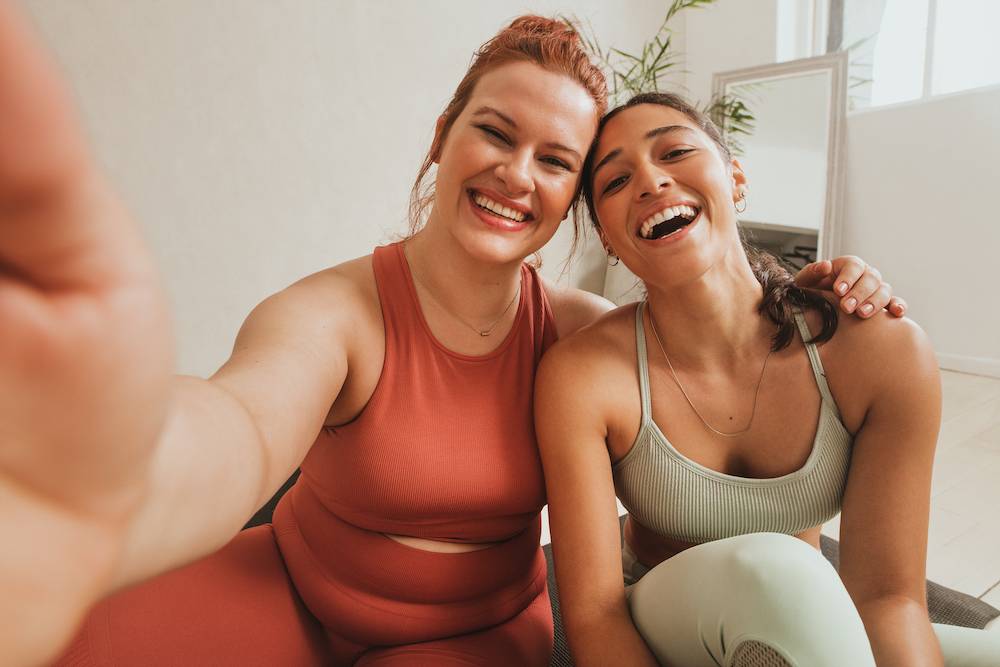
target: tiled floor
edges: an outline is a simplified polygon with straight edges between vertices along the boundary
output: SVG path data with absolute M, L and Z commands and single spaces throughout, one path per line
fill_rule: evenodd
M 943 387 L 943 416 L 933 477 L 927 567 L 928 577 L 944 585 L 981 598 L 1000 608 L 1000 379 L 943 371 L 942 375 Z M 836 519 L 824 527 L 824 534 L 837 537 L 838 523 Z M 543 543 L 550 541 L 547 525 L 543 525 Z

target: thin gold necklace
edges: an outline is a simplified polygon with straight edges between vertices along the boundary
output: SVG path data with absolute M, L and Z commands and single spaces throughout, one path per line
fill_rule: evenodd
M 521 280 L 519 276 L 517 289 L 513 297 L 497 318 L 485 329 L 480 329 L 460 317 L 449 309 L 436 297 L 434 293 L 417 275 L 410 266 L 410 272 L 416 282 L 422 286 L 433 301 L 447 313 L 455 319 L 468 327 L 484 338 L 491 335 L 500 322 L 509 311 L 519 296 L 521 289 Z
M 735 437 L 747 433 L 751 428 L 755 415 L 760 389 L 768 361 L 773 351 L 773 347 L 769 349 L 768 353 L 765 357 L 755 391 L 752 409 L 749 421 L 744 429 L 734 432 L 722 432 L 711 426 L 697 409 L 681 383 L 663 346 L 656 327 L 651 307 L 647 299 L 646 304 L 649 315 L 651 328 L 660 350 L 664 357 L 674 380 L 691 409 L 706 427 L 715 434 L 725 437 Z

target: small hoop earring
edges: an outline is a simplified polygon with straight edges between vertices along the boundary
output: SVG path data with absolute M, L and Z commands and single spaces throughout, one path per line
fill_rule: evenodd
M 737 213 L 743 213 L 747 207 L 746 192 L 740 194 L 740 198 L 734 203 L 734 207 Z M 740 209 L 740 203 L 744 204 Z
M 620 262 L 620 258 L 612 252 L 608 251 L 608 266 L 617 266 Z M 613 258 L 613 262 L 611 261 Z

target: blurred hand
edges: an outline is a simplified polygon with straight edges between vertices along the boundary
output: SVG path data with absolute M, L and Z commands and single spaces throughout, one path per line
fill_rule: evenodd
M 865 318 L 884 308 L 893 316 L 902 317 L 905 313 L 907 305 L 903 299 L 892 295 L 892 286 L 883 281 L 880 272 L 857 256 L 842 256 L 831 260 L 824 260 L 812 263 L 802 268 L 794 278 L 797 286 L 811 289 L 832 291 L 840 297 L 840 305 L 843 312 Z
M 172 344 L 168 313 L 151 258 L 134 225 L 89 158 L 64 87 L 22 16 L 8 0 L 0 0 L 0 531 L 5 537 L 0 559 L 0 641 L 7 664 L 33 664 L 54 656 L 113 568 L 122 531 L 145 491 L 145 475 L 169 402 Z

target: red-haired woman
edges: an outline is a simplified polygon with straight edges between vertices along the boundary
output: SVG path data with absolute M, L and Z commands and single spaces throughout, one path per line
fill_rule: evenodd
M 538 534 L 544 487 L 530 412 L 534 370 L 547 346 L 610 308 L 600 297 L 550 286 L 523 262 L 550 239 L 577 197 L 583 161 L 605 107 L 605 81 L 565 24 L 535 17 L 520 17 L 483 47 L 442 115 L 421 176 L 437 164 L 433 204 L 416 185 L 416 208 L 427 210 L 426 222 L 405 241 L 310 276 L 260 303 L 241 328 L 231 358 L 209 380 L 170 376 L 169 320 L 154 269 L 133 228 L 83 150 L 55 78 L 6 3 L 0 5 L 0 268 L 2 451 L 0 455 L 0 505 L 5 533 L 1 641 L 6 660 L 21 665 L 54 657 L 94 600 L 118 591 L 91 611 L 61 664 L 174 665 L 476 664 L 546 665 L 553 632 Z M 273 524 L 239 532 L 244 523 L 299 466 L 303 475 L 275 511 Z M 878 309 L 889 300 L 884 286 L 869 272 L 855 288 Z M 853 284 L 865 266 L 848 260 L 840 277 Z

